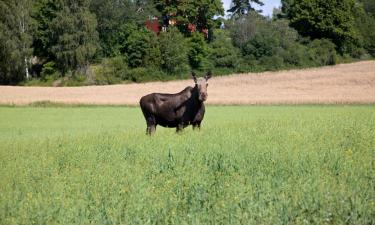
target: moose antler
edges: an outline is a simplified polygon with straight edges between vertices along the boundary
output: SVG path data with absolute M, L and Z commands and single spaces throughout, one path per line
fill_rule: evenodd
M 191 75 L 196 85 L 197 81 L 196 75 L 194 71 L 193 72 L 192 70 Z
M 212 71 L 211 70 L 207 72 L 205 76 L 206 81 L 207 80 L 211 78 L 212 76 Z

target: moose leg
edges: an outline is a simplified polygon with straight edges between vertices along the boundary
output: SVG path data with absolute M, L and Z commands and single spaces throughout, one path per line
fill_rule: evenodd
M 156 124 L 155 120 L 153 116 L 151 116 L 146 119 L 147 125 L 146 134 L 151 135 L 155 132 L 156 128 Z
M 194 131 L 197 127 L 199 131 L 200 129 L 201 122 L 197 122 L 193 124 L 193 129 Z
M 146 134 L 151 135 L 156 131 L 156 125 L 148 125 L 146 130 Z
M 176 128 L 176 132 L 178 133 L 182 131 L 184 127 L 183 123 L 179 123 L 181 124 L 178 124 Z

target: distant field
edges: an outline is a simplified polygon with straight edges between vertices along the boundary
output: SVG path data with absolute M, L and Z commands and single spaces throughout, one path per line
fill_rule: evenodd
M 152 138 L 145 136 L 145 125 L 139 107 L 0 107 L 0 224 L 226 224 L 375 224 L 375 106 L 209 106 L 201 131 L 195 132 L 189 127 L 181 134 L 175 134 L 173 129 L 157 128 L 156 134 Z
M 213 105 L 238 105 L 261 104 L 364 104 L 375 103 L 375 61 L 364 61 L 362 62 L 325 67 L 299 70 L 243 74 L 234 74 L 230 76 L 215 77 L 210 80 L 207 103 Z M 71 87 L 22 87 L 0 86 L 0 104 L 10 104 L 23 105 L 35 102 L 46 101 L 71 104 L 92 104 L 137 105 L 141 96 L 153 92 L 177 93 L 186 87 L 194 85 L 192 80 L 182 80 L 184 81 L 154 82 L 142 84 L 132 84 L 101 86 Z

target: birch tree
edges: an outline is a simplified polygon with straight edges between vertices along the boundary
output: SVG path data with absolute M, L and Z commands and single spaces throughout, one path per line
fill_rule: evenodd
M 29 68 L 32 56 L 32 51 L 31 47 L 32 41 L 32 35 L 33 21 L 31 17 L 32 0 L 20 0 L 16 1 L 12 0 L 0 0 L 0 14 L 2 15 L 0 18 L 0 68 L 0 81 L 3 83 L 8 83 L 17 82 L 25 78 L 29 80 L 30 76 Z

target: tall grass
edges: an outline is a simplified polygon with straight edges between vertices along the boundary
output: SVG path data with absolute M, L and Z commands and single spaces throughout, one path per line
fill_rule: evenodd
M 105 107 L 0 107 L 0 224 L 213 224 L 374 224 L 375 212 L 375 106 L 255 106 L 251 107 L 208 107 L 201 132 L 188 128 L 181 134 L 175 134 L 174 130 L 158 127 L 155 135 L 150 138 L 145 135 L 145 123 L 139 108 Z

